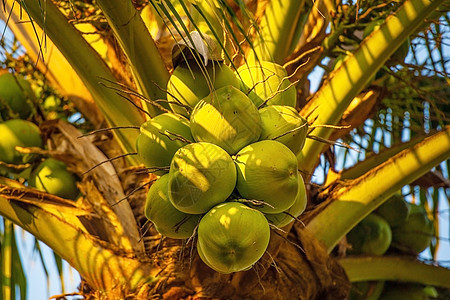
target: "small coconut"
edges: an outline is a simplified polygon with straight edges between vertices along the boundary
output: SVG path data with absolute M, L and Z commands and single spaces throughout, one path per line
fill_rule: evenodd
M 172 204 L 180 211 L 191 214 L 201 214 L 206 212 L 215 205 L 224 201 L 228 198 L 234 189 L 236 182 L 236 168 L 231 158 L 227 152 L 218 146 L 210 143 L 202 142 L 189 144 L 181 148 L 175 153 L 170 167 L 169 176 L 169 198 Z
M 410 208 L 408 204 L 400 194 L 395 194 L 387 200 L 379 207 L 375 211 L 376 214 L 384 218 L 388 222 L 391 227 L 399 226 L 405 222 L 408 217 Z
M 392 232 L 388 223 L 381 217 L 372 213 L 367 216 L 350 231 L 347 235 L 347 241 L 352 247 L 348 252 L 355 254 L 382 255 L 388 250 L 392 240 Z
M 296 155 L 298 155 L 303 147 L 305 142 L 309 127 L 306 119 L 299 115 L 295 108 L 288 106 L 271 105 L 262 108 L 259 110 L 262 123 L 262 131 L 260 140 L 273 139 L 284 144 Z
M 32 172 L 29 179 L 29 184 L 39 190 L 45 192 L 65 198 L 75 200 L 80 194 L 76 184 L 77 180 L 76 176 L 67 170 L 67 166 L 62 162 L 52 158 L 48 158 L 39 164 Z
M 29 162 L 36 156 L 32 154 L 25 154 L 21 153 L 15 149 L 16 146 L 23 147 L 43 147 L 43 142 L 41 137 L 39 128 L 35 124 L 25 120 L 19 119 L 11 119 L 0 124 L 0 161 L 9 164 L 24 164 Z
M 258 140 L 261 133 L 261 119 L 258 110 L 251 100 L 243 93 L 235 87 L 229 85 L 221 88 L 199 101 L 191 115 L 190 125 L 192 134 L 195 140 L 199 142 L 209 142 L 218 145 L 230 154 L 235 154 L 242 148 L 247 145 Z
M 18 114 L 19 117 L 24 119 L 30 116 L 32 112 L 32 108 L 35 95 L 33 91 L 29 82 L 23 77 L 19 75 L 14 75 L 10 73 L 7 73 L 0 75 L 0 110 L 2 118 L 7 118 L 8 116 L 7 112 L 9 108 L 12 112 Z M 5 105 L 7 108 L 4 108 Z
M 226 202 L 213 207 L 201 220 L 198 227 L 198 235 L 197 248 L 200 258 L 209 266 L 218 272 L 226 274 L 246 270 L 252 267 L 262 256 L 266 250 L 270 239 L 270 230 L 268 222 L 262 213 L 241 203 L 235 202 Z
M 165 174 L 153 183 L 148 192 L 147 195 L 145 207 L 145 216 L 155 225 L 155 229 L 162 235 L 170 238 L 179 239 L 185 239 L 191 237 L 200 219 L 201 215 L 186 214 L 176 209 L 171 203 L 169 199 L 168 185 L 169 179 L 169 174 Z
M 163 170 L 155 170 L 158 168 L 165 167 L 169 167 L 173 156 L 178 149 L 187 144 L 187 141 L 194 142 L 189 126 L 189 121 L 182 116 L 170 113 L 166 113 L 157 116 L 141 125 L 140 134 L 137 139 L 136 144 L 137 151 L 142 163 L 148 168 L 155 168 L 154 174 L 161 175 L 168 172 Z
M 421 206 L 409 203 L 409 212 L 408 216 L 404 222 L 396 227 L 392 228 L 392 246 L 404 252 L 417 254 L 420 253 L 429 247 L 434 236 L 434 226 L 432 221 L 428 217 L 426 210 Z
M 286 212 L 275 214 L 265 214 L 269 222 L 278 227 L 283 227 L 289 224 L 294 221 L 293 217 L 297 218 L 299 216 L 303 213 L 306 207 L 307 203 L 307 196 L 304 181 L 301 175 L 299 173 L 298 178 L 299 180 L 298 185 L 299 183 L 298 193 L 294 203 Z
M 254 207 L 265 213 L 269 213 L 273 214 L 280 213 L 290 208 L 294 203 L 298 193 L 298 187 L 299 183 L 297 166 L 298 162 L 296 157 L 288 147 L 276 141 L 270 140 L 264 140 L 249 145 L 245 147 L 235 155 L 235 163 L 237 167 L 237 183 L 236 187 L 241 196 L 246 199 L 264 201 L 265 205 Z
M 239 67 L 237 71 L 238 75 L 237 77 L 241 79 L 241 88 L 246 94 L 249 90 L 249 97 L 258 107 L 267 100 L 267 105 L 285 105 L 295 107 L 297 95 L 295 88 L 287 77 L 287 72 L 282 66 L 272 62 L 264 61 L 259 62 L 261 63 L 255 62 L 252 64 L 245 64 Z
M 189 115 L 189 111 L 181 105 L 185 105 L 191 108 L 194 108 L 198 101 L 207 96 L 213 91 L 227 85 L 231 85 L 237 88 L 240 86 L 239 81 L 235 74 L 231 68 L 222 63 L 210 62 L 206 67 L 202 67 L 192 60 L 187 62 L 183 62 L 176 67 L 172 75 L 170 76 L 167 87 L 167 98 L 170 103 L 170 107 L 175 112 L 187 116 Z

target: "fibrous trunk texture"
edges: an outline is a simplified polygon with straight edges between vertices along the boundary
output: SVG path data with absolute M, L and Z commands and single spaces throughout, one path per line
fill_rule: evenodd
M 133 294 L 123 295 L 124 299 L 166 299 L 170 300 L 185 299 L 294 299 L 310 300 L 315 299 L 328 300 L 347 299 L 350 284 L 344 271 L 336 261 L 328 255 L 324 247 L 305 230 L 301 224 L 297 224 L 291 231 L 287 240 L 272 232 L 271 244 L 281 243 L 277 256 L 270 254 L 268 250 L 260 261 L 251 270 L 232 274 L 221 274 L 214 271 L 204 264 L 198 256 L 194 247 L 195 241 L 190 241 L 186 243 L 176 240 L 168 239 L 160 239 L 156 234 L 150 238 L 151 250 L 150 258 L 153 264 L 160 270 L 158 276 L 154 282 L 144 286 Z M 85 297 L 89 299 L 97 298 L 110 299 L 107 292 L 96 291 L 92 288 Z M 263 265 L 269 265 L 265 273 Z

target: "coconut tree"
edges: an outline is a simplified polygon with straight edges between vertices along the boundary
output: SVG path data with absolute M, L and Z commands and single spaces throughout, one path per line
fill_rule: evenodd
M 59 1 L 3 0 L 1 15 L 20 44 L 3 42 L 2 67 L 17 75 L 23 75 L 34 85 L 36 97 L 27 97 L 33 112 L 25 118 L 39 126 L 45 147 L 24 143 L 12 145 L 22 161 L 9 162 L 3 157 L 0 196 L 0 211 L 4 224 L 1 237 L 2 297 L 8 300 L 15 292 L 15 284 L 22 286 L 25 279 L 19 262 L 14 232 L 18 225 L 45 243 L 80 273 L 85 288 L 81 292 L 84 296 L 105 299 L 193 298 L 246 299 L 346 299 L 352 285 L 361 282 L 400 281 L 438 287 L 443 294 L 450 286 L 450 272 L 446 268 L 425 262 L 409 249 L 390 247 L 386 255 L 352 254 L 346 235 L 394 195 L 398 193 L 419 205 L 435 223 L 425 247 L 435 255 L 439 247 L 439 195 L 448 195 L 448 159 L 450 155 L 450 128 L 448 124 L 448 56 L 444 52 L 448 22 L 448 3 L 442 0 L 370 1 L 124 1 Z M 151 187 L 162 185 L 158 178 L 168 170 L 169 164 L 156 158 L 157 149 L 147 155 L 135 155 L 143 148 L 139 128 L 146 121 L 140 132 L 149 132 L 160 114 L 173 112 L 190 117 L 191 132 L 197 142 L 203 142 L 205 128 L 217 125 L 228 134 L 230 125 L 239 134 L 227 140 L 220 133 L 206 139 L 222 146 L 210 146 L 173 154 L 168 180 L 170 201 L 181 205 L 190 190 L 187 182 L 180 185 L 183 166 L 191 166 L 197 158 L 203 163 L 231 154 L 237 166 L 238 188 L 216 201 L 235 209 L 253 206 L 274 204 L 264 197 L 276 190 L 280 198 L 290 187 L 279 188 L 275 175 L 265 176 L 263 196 L 246 185 L 239 159 L 246 159 L 245 168 L 251 168 L 250 155 L 238 151 L 259 139 L 260 133 L 253 137 L 257 124 L 245 102 L 235 102 L 234 113 L 242 116 L 225 125 L 219 120 L 231 117 L 199 112 L 221 94 L 254 101 L 259 109 L 270 106 L 276 97 L 304 122 L 285 133 L 305 132 L 290 138 L 302 149 L 296 154 L 295 192 L 299 176 L 306 182 L 307 210 L 294 221 L 279 227 L 271 220 L 270 240 L 260 259 L 234 269 L 227 263 L 216 265 L 224 256 L 206 248 L 212 243 L 226 238 L 212 231 L 215 212 L 197 208 L 183 212 L 201 216 L 193 224 L 193 233 L 180 240 L 159 234 L 156 219 L 172 218 L 162 209 L 150 212 L 155 225 L 146 218 L 146 194 Z M 80 196 L 75 200 L 32 187 L 39 163 L 48 157 L 64 163 L 63 168 L 76 176 Z M 252 209 L 248 227 L 230 227 L 236 240 L 256 227 L 267 233 L 262 213 Z M 191 145 L 189 149 L 198 148 L 190 136 L 165 130 L 158 138 Z M 202 185 L 219 185 L 230 181 L 230 173 L 208 174 Z M 260 88 L 277 77 L 282 79 L 258 102 Z M 239 68 L 261 70 L 252 84 L 246 83 L 246 75 Z M 266 63 L 276 63 L 281 71 L 275 76 L 264 74 Z M 6 122 L 19 114 L 6 103 L 2 117 Z M 199 107 L 185 99 L 193 89 L 203 106 Z M 254 244 L 240 247 L 243 257 L 256 248 Z M 276 143 L 280 150 L 267 159 L 276 161 L 286 147 Z M 295 96 L 293 104 L 282 99 L 288 92 Z M 246 141 L 236 149 L 234 145 L 245 133 Z M 215 75 L 226 68 L 232 70 L 223 78 Z M 157 168 L 143 167 L 146 160 L 157 164 Z M 175 78 L 178 66 L 184 66 L 185 72 Z M 229 199 L 245 198 L 247 191 L 249 196 L 238 204 Z M 177 225 L 177 230 L 188 223 L 184 221 Z

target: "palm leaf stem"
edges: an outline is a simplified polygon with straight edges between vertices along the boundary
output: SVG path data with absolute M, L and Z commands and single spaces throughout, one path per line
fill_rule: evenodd
M 444 130 L 425 139 L 411 148 L 402 151 L 388 160 L 361 176 L 353 180 L 345 181 L 333 191 L 319 213 L 311 221 L 307 226 L 314 236 L 324 243 L 330 253 L 336 244 L 357 224 L 366 216 L 405 185 L 415 180 L 443 161 L 450 159 L 450 125 Z

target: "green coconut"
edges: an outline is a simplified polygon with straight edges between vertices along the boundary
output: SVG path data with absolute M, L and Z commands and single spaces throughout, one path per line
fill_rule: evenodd
M 247 270 L 261 258 L 267 248 L 270 237 L 270 230 L 268 222 L 262 213 L 241 203 L 235 202 L 226 202 L 213 207 L 201 220 L 198 227 L 198 235 L 197 248 L 200 258 L 209 266 L 218 272 L 227 274 L 229 273 Z
M 43 147 L 43 142 L 41 137 L 39 128 L 35 124 L 25 120 L 19 119 L 11 119 L 0 124 L 0 161 L 9 164 L 24 164 L 30 162 L 35 156 L 32 154 L 25 154 L 21 153 L 15 149 L 16 146 L 23 147 Z
M 24 119 L 30 116 L 32 109 L 35 96 L 30 84 L 26 79 L 19 75 L 14 75 L 10 73 L 6 73 L 1 75 L 0 76 L 0 110 L 2 118 L 8 118 L 8 110 L 19 115 L 19 117 Z
M 178 104 L 186 105 L 191 108 L 194 108 L 198 101 L 207 96 L 214 90 L 229 85 L 235 86 L 236 88 L 240 88 L 240 83 L 233 70 L 224 64 L 210 61 L 206 67 L 202 68 L 194 61 L 189 61 L 189 63 L 183 62 L 175 68 L 174 72 L 170 77 L 167 86 L 167 98 L 170 102 L 170 107 L 175 112 L 187 116 L 189 115 L 189 110 Z
M 249 145 L 245 147 L 236 154 L 235 159 L 235 163 L 237 167 L 237 183 L 236 187 L 240 195 L 245 199 L 261 201 L 266 204 L 255 206 L 260 211 L 273 214 L 280 213 L 290 208 L 294 203 L 298 193 L 299 183 L 298 163 L 296 157 L 289 148 L 279 142 L 271 140 L 264 140 Z
M 409 204 L 410 210 L 409 214 L 404 223 L 392 229 L 393 239 L 392 243 L 395 248 L 406 252 L 419 253 L 425 250 L 430 244 L 434 235 L 434 227 L 432 221 L 428 218 L 427 213 L 423 207 L 413 204 Z
M 177 150 L 187 144 L 185 140 L 193 142 L 194 141 L 189 126 L 189 121 L 182 116 L 170 113 L 166 113 L 157 116 L 141 125 L 140 134 L 137 139 L 136 144 L 138 155 L 142 163 L 148 168 L 155 168 L 154 174 L 161 175 L 169 171 L 161 170 L 155 170 L 158 168 L 169 167 L 173 156 Z M 179 138 L 180 135 L 184 140 Z
M 189 144 L 181 148 L 176 152 L 170 165 L 169 178 L 169 198 L 172 204 L 180 211 L 191 214 L 200 214 L 204 213 L 217 204 L 225 201 L 230 195 L 234 189 L 236 182 L 236 168 L 231 158 L 227 152 L 218 146 L 210 143 L 202 142 Z
M 197 251 L 201 259 L 207 266 L 216 271 L 227 274 L 228 273 L 226 273 L 222 271 L 218 270 L 214 263 L 212 264 L 209 262 L 203 253 L 202 248 L 197 246 Z M 250 266 L 241 270 L 242 271 L 246 271 L 252 268 L 252 265 L 250 265 Z
M 212 93 L 198 102 L 191 115 L 190 125 L 192 134 L 195 140 L 199 142 L 209 142 L 218 145 L 230 154 L 234 154 L 247 145 L 258 140 L 261 133 L 261 119 L 258 110 L 251 100 L 246 95 L 236 88 L 230 85 L 221 88 Z
M 351 288 L 348 300 L 378 300 L 383 290 L 385 283 L 384 281 L 362 281 L 360 282 L 353 282 Z
M 349 252 L 355 254 L 382 255 L 388 250 L 392 240 L 392 233 L 389 224 L 381 217 L 374 214 L 371 214 L 366 217 L 347 234 L 347 242 L 353 246 Z
M 48 158 L 39 164 L 36 169 L 33 170 L 28 181 L 30 186 L 32 186 L 41 191 L 56 195 L 63 198 L 75 200 L 79 195 L 79 191 L 76 184 L 77 180 L 76 176 L 67 170 L 67 166 L 62 162 L 52 158 Z
M 299 115 L 295 108 L 289 106 L 271 105 L 262 108 L 259 110 L 262 124 L 262 132 L 259 140 L 273 139 L 285 145 L 296 155 L 300 152 L 304 145 L 309 127 L 306 119 Z
M 405 222 L 409 214 L 409 207 L 407 203 L 402 196 L 398 194 L 395 194 L 385 202 L 379 207 L 375 211 L 376 214 L 384 218 L 388 222 L 391 227 L 395 227 L 400 225 Z
M 215 267 L 210 263 L 209 262 L 203 253 L 202 248 L 198 246 L 198 242 L 197 245 L 197 252 L 200 258 L 206 265 L 212 269 L 217 271 Z
M 179 239 L 185 239 L 191 237 L 201 217 L 201 215 L 186 214 L 176 209 L 171 203 L 169 199 L 168 185 L 169 179 L 169 174 L 165 174 L 153 183 L 148 192 L 147 195 L 145 207 L 145 215 L 154 225 L 156 230 L 162 235 L 170 238 Z
M 280 213 L 276 214 L 265 214 L 265 215 L 269 222 L 278 227 L 283 227 L 291 223 L 294 219 L 293 217 L 297 218 L 299 216 L 303 213 L 306 207 L 307 203 L 307 196 L 304 181 L 301 175 L 299 173 L 298 180 L 298 193 L 295 200 L 294 204 L 285 212 Z
M 287 77 L 287 72 L 282 66 L 272 62 L 264 61 L 260 63 L 256 62 L 252 64 L 244 64 L 237 69 L 238 76 L 241 80 L 241 89 L 246 93 L 250 90 L 249 97 L 258 107 L 267 101 L 266 105 L 285 105 L 295 107 L 296 103 L 297 93 L 295 88 Z

